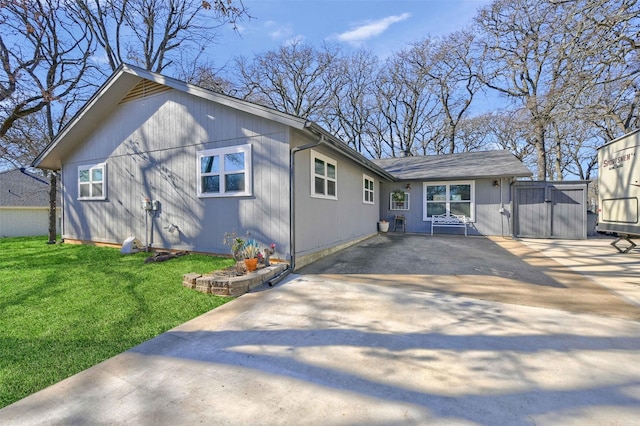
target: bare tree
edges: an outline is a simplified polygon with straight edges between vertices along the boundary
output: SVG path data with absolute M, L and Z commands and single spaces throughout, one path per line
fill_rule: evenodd
M 27 166 L 38 152 L 48 143 L 63 124 L 68 111 L 74 108 L 75 101 L 86 86 L 83 80 L 90 71 L 89 59 L 93 53 L 94 44 L 91 35 L 58 0 L 39 0 L 28 2 L 7 2 L 0 5 L 0 21 L 2 28 L 0 35 L 0 57 L 4 74 L 0 81 L 0 141 L 4 158 L 15 165 Z M 55 242 L 57 237 L 56 222 L 56 198 L 57 176 L 52 171 L 50 178 L 49 243 Z
M 375 86 L 374 81 L 379 65 L 378 58 L 369 51 L 359 50 L 344 58 L 340 63 L 341 69 L 340 74 L 345 78 L 344 84 L 333 86 L 338 91 L 332 94 L 331 103 L 323 120 L 327 125 L 328 130 L 336 134 L 358 151 L 373 158 L 380 158 L 382 154 L 382 148 L 372 123 L 371 117 L 377 113 L 376 108 Z
M 621 105 L 610 96 L 601 96 L 614 90 L 618 95 L 631 102 L 626 109 L 631 115 L 616 121 L 631 123 L 636 115 L 632 106 L 634 96 L 628 91 L 639 67 L 630 66 L 637 51 L 639 9 L 636 0 L 584 0 L 535 2 L 528 0 L 498 0 L 489 7 L 482 9 L 477 19 L 482 35 L 483 59 L 483 81 L 491 88 L 508 96 L 529 115 L 528 127 L 537 157 L 536 166 L 538 179 L 544 179 L 549 175 L 559 177 L 566 169 L 572 158 L 559 158 L 571 152 L 562 146 L 567 140 L 577 140 L 563 121 L 574 120 L 574 128 L 579 130 L 585 121 L 596 121 L 595 117 L 609 116 L 609 124 L 617 120 L 610 115 L 612 103 Z M 553 159 L 553 167 L 548 167 L 549 159 Z M 619 84 L 627 82 L 624 89 Z
M 7 168 L 23 168 L 30 164 L 33 160 L 46 145 L 47 141 L 49 140 L 46 125 L 46 116 L 42 110 L 23 117 L 22 119 L 15 121 L 2 138 L 0 146 L 0 157 L 3 161 L 0 165 L 0 169 Z
M 340 91 L 340 87 L 344 84 L 345 76 L 340 72 L 342 65 L 338 50 L 329 46 L 324 46 L 320 49 L 295 41 L 276 50 L 258 54 L 251 60 L 239 57 L 236 61 L 238 76 L 238 91 L 240 97 L 300 117 L 322 122 L 327 115 L 327 109 L 331 103 L 332 95 Z
M 547 2 L 534 2 L 526 0 L 498 0 L 491 5 L 481 10 L 476 20 L 483 32 L 481 43 L 484 53 L 482 79 L 487 86 L 510 97 L 527 111 L 530 117 L 529 127 L 531 131 L 532 141 L 537 153 L 537 176 L 540 181 L 546 178 L 547 160 L 546 132 L 551 118 L 558 106 L 564 87 L 562 76 L 566 74 L 567 62 L 571 59 L 567 55 L 558 56 L 557 44 L 563 42 L 562 35 L 557 35 L 556 30 L 563 27 L 558 20 L 564 18 L 556 14 L 556 7 Z
M 478 133 L 485 133 L 485 147 L 493 149 L 501 149 L 508 150 L 521 161 L 529 167 L 535 165 L 535 150 L 529 139 L 530 136 L 527 125 L 528 121 L 527 112 L 520 110 L 510 110 L 498 112 L 485 113 L 473 118 L 467 125 L 474 124 L 479 128 Z
M 456 152 L 470 152 L 497 149 L 497 148 L 508 149 L 498 145 L 495 140 L 497 136 L 493 133 L 492 124 L 492 120 L 496 120 L 497 115 L 486 113 L 473 116 L 465 117 L 459 121 L 456 127 Z
M 4 136 L 11 127 L 19 120 L 42 110 L 47 106 L 66 98 L 83 86 L 83 79 L 90 68 L 89 59 L 93 52 L 93 41 L 89 33 L 85 31 L 57 0 L 27 2 L 8 2 L 0 6 L 0 21 L 2 28 L 0 35 L 0 57 L 4 74 L 0 81 L 0 137 Z M 51 129 L 55 130 L 56 126 L 51 122 Z
M 419 151 L 425 152 L 432 139 L 428 134 L 429 121 L 433 119 L 438 105 L 436 97 L 432 95 L 433 91 L 429 87 L 430 81 L 426 67 L 428 51 L 423 43 L 420 47 L 402 51 L 387 60 L 376 79 L 376 88 L 378 95 L 378 107 L 380 116 L 375 124 L 381 139 L 388 149 L 387 154 L 393 157 L 409 155 L 413 155 Z
M 456 140 L 458 127 L 467 113 L 476 94 L 479 90 L 480 84 L 477 75 L 474 52 L 473 33 L 466 31 L 460 31 L 451 34 L 435 42 L 436 44 L 427 57 L 429 64 L 420 64 L 434 84 L 433 89 L 438 98 L 441 110 L 442 142 L 437 144 L 441 147 L 437 150 L 449 153 L 456 152 Z M 415 45 L 419 50 L 423 44 L 430 45 L 426 40 Z
M 229 24 L 236 28 L 238 21 L 249 16 L 248 11 L 240 0 L 105 0 L 79 0 L 74 3 L 74 10 L 94 36 L 103 51 L 110 69 L 115 70 L 122 62 L 132 62 L 151 71 L 162 72 L 172 65 L 177 58 L 195 62 L 204 48 L 213 42 L 217 34 L 215 30 L 223 25 Z M 194 53 L 187 58 L 189 52 Z
M 233 83 L 222 76 L 224 70 L 215 66 L 211 63 L 206 63 L 199 65 L 194 64 L 188 69 L 181 67 L 182 71 L 179 73 L 178 78 L 189 83 L 212 91 L 229 95 L 235 95 L 235 89 Z

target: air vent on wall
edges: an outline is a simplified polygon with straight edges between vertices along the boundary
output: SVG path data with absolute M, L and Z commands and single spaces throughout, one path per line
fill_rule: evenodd
M 141 99 L 154 95 L 167 91 L 171 90 L 171 88 L 148 80 L 141 80 L 120 102 L 121 104 L 129 101 Z

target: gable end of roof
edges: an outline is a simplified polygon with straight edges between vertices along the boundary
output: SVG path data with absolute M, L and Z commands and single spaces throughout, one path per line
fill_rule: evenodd
M 118 104 L 123 104 L 131 101 L 143 99 L 154 95 L 166 92 L 172 90 L 170 87 L 151 81 L 142 79 L 133 89 L 132 88 L 129 92 Z

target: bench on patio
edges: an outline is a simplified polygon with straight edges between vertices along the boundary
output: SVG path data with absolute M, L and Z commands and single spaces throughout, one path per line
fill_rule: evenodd
M 431 236 L 434 232 L 434 227 L 459 227 L 464 228 L 464 235 L 467 236 L 467 221 L 466 216 L 462 215 L 446 214 L 439 215 L 432 215 L 431 220 Z

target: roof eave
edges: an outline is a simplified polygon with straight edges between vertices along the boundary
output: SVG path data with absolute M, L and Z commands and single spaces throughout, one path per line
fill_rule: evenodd
M 529 178 L 533 176 L 531 173 L 509 173 L 507 174 L 493 174 L 471 175 L 460 175 L 444 176 L 440 175 L 436 176 L 422 176 L 408 177 L 396 176 L 396 180 L 401 181 L 439 181 L 460 180 L 467 179 L 465 180 L 485 179 L 508 178 Z
M 305 125 L 306 130 L 317 136 L 324 136 L 324 141 L 334 149 L 372 172 L 389 181 L 396 181 L 397 178 L 356 151 L 351 148 L 342 141 L 327 131 L 317 124 L 311 121 L 307 121 Z
M 60 170 L 62 166 L 62 155 L 52 156 L 55 152 L 65 145 L 65 141 L 75 132 L 79 131 L 75 126 L 92 113 L 96 114 L 95 110 L 100 106 L 100 104 L 107 101 L 110 93 L 109 88 L 113 87 L 117 82 L 122 81 L 122 76 L 129 71 L 126 65 L 122 64 L 118 68 L 93 95 L 73 117 L 67 123 L 56 136 L 34 160 L 31 165 L 33 167 L 52 170 Z M 127 93 L 130 87 L 122 90 Z M 133 83 L 134 86 L 138 81 L 137 79 Z
M 103 114 L 104 108 L 115 107 L 120 101 L 140 80 L 145 79 L 174 89 L 183 92 L 261 117 L 268 119 L 299 129 L 305 129 L 306 120 L 249 102 L 211 91 L 128 64 L 121 64 L 118 68 L 63 128 L 53 140 L 32 162 L 32 166 L 40 169 L 61 170 L 63 158 L 75 145 L 90 129 L 94 121 L 86 118 L 95 115 Z

